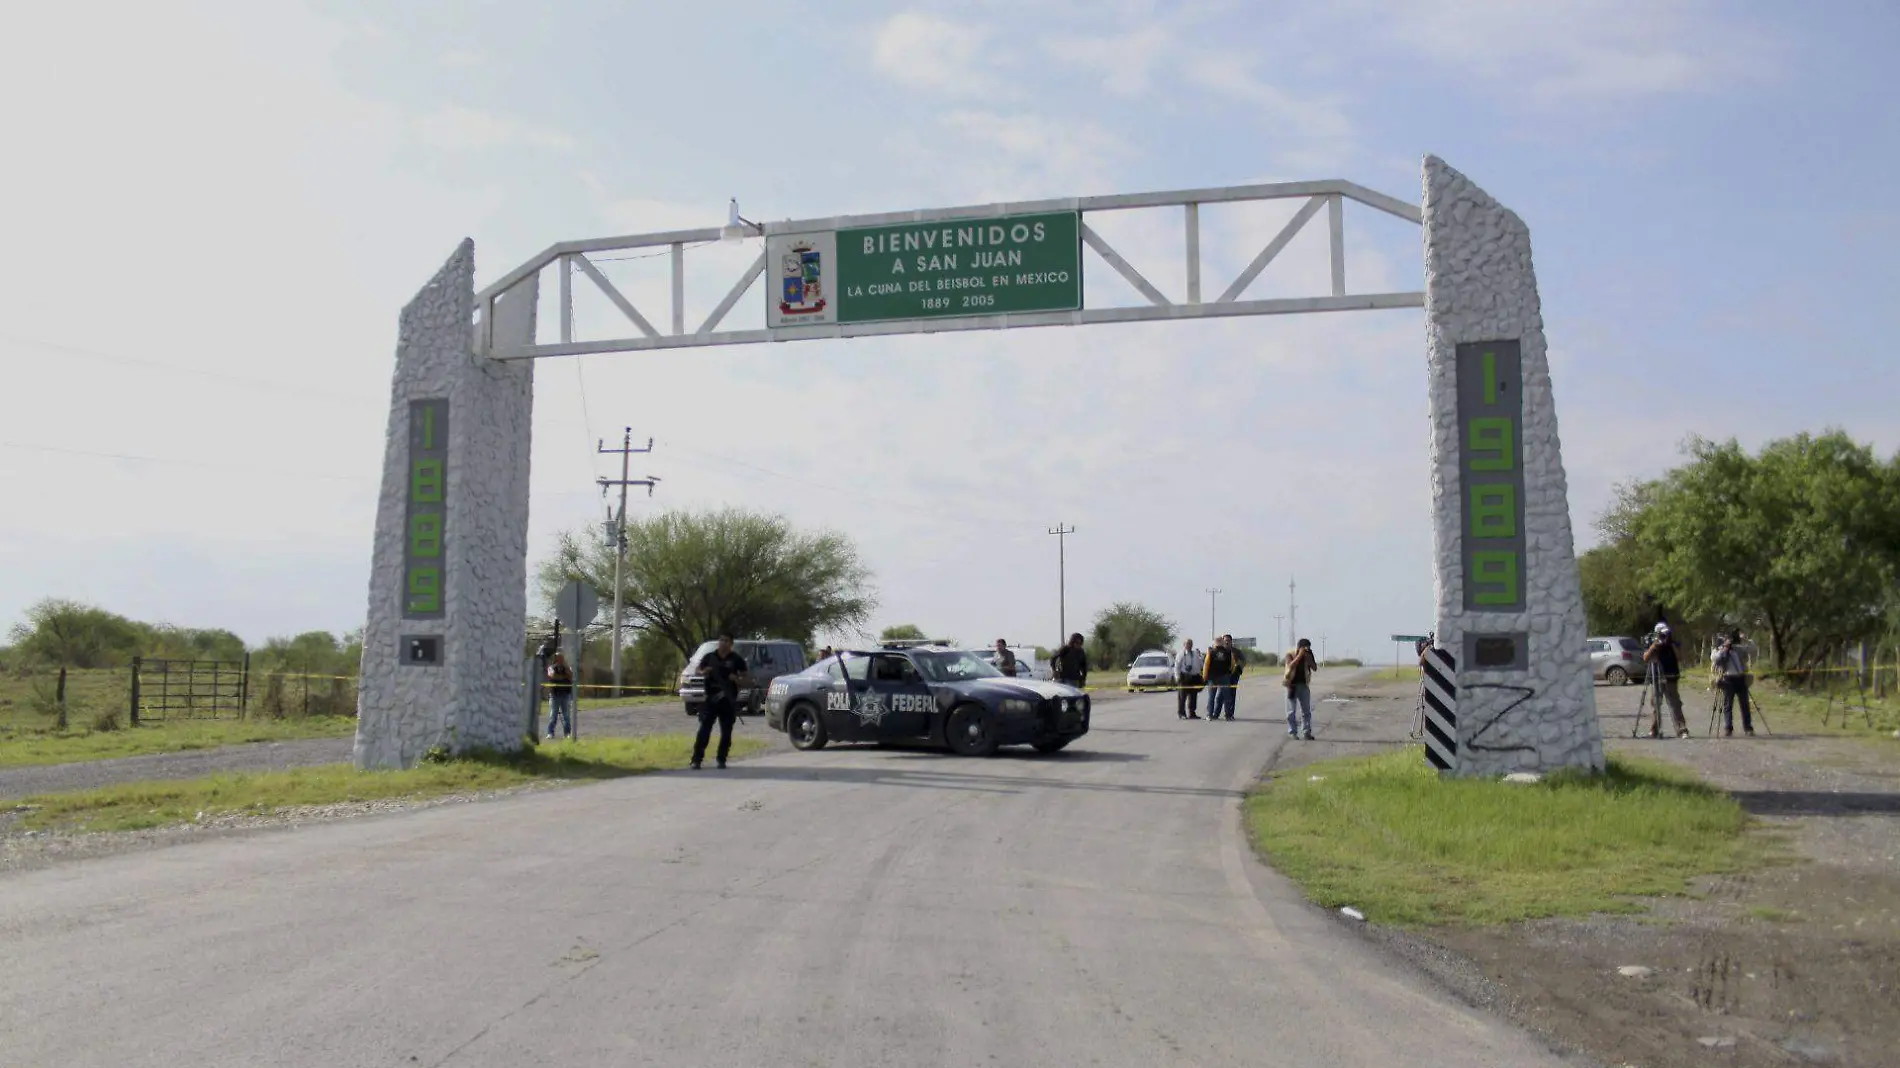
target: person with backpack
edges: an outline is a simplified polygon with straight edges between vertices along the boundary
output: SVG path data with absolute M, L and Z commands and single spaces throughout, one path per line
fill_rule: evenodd
M 1201 653 L 1196 650 L 1191 639 L 1186 639 L 1176 662 L 1177 714 L 1180 719 L 1200 719 L 1198 712 L 1198 699 L 1203 679 L 1202 673 L 1203 661 Z
M 1750 737 L 1754 736 L 1750 695 L 1748 649 L 1739 630 L 1732 629 L 1713 657 L 1713 665 L 1718 674 L 1718 686 L 1722 695 L 1723 737 L 1733 737 L 1733 710 L 1738 697 L 1741 704 L 1744 734 Z
M 1220 720 L 1224 711 L 1226 720 L 1232 721 L 1235 713 L 1236 689 L 1240 672 L 1238 652 L 1233 647 L 1229 636 L 1223 635 L 1216 638 L 1204 661 L 1203 673 L 1209 693 L 1209 721 Z
M 1282 683 L 1287 692 L 1287 710 L 1288 736 L 1313 740 L 1310 680 L 1318 668 L 1309 638 L 1300 638 L 1295 649 L 1287 654 Z
M 564 736 L 569 738 L 573 736 L 574 693 L 575 677 L 562 652 L 556 651 L 548 660 L 546 674 L 550 708 L 547 735 L 547 739 L 551 741 L 555 738 L 557 722 L 562 725 Z

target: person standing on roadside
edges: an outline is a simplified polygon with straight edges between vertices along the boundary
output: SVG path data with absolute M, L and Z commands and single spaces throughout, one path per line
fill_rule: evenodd
M 697 770 L 701 768 L 714 723 L 719 723 L 721 732 L 715 765 L 722 770 L 726 767 L 738 705 L 740 689 L 750 685 L 748 667 L 743 657 L 734 651 L 732 636 L 721 635 L 714 650 L 706 654 L 698 664 L 698 670 L 704 681 L 705 700 L 700 713 L 700 721 L 692 754 L 691 768 Z
M 1730 738 L 1733 734 L 1733 709 L 1738 697 L 1741 704 L 1744 734 L 1753 737 L 1751 702 L 1750 698 L 1748 649 L 1739 630 L 1731 630 L 1713 657 L 1713 664 L 1719 674 L 1718 685 L 1722 694 L 1723 735 Z
M 1067 643 L 1053 655 L 1052 664 L 1055 681 L 1080 688 L 1085 686 L 1088 667 L 1083 634 L 1073 633 Z
M 1198 712 L 1198 699 L 1202 681 L 1203 660 L 1200 652 L 1196 650 L 1191 639 L 1187 639 L 1176 660 L 1177 714 L 1180 719 L 1200 719 Z
M 1670 709 L 1676 739 L 1689 737 L 1679 690 L 1680 667 L 1678 646 L 1667 623 L 1659 622 L 1655 627 L 1653 639 L 1643 654 L 1643 660 L 1657 672 L 1657 678 L 1652 719 L 1647 737 L 1660 738 L 1662 705 L 1665 701 Z
M 1312 727 L 1312 702 L 1310 684 L 1312 676 L 1318 669 L 1317 661 L 1312 651 L 1310 639 L 1300 638 L 1295 649 L 1287 654 L 1283 680 L 1287 693 L 1288 736 L 1310 740 L 1314 738 Z
M 997 639 L 995 643 L 996 654 L 995 665 L 1006 677 L 1015 677 L 1018 673 L 1017 657 L 1008 647 L 1004 639 Z
M 573 733 L 574 688 L 575 684 L 574 675 L 563 654 L 557 650 L 549 660 L 546 669 L 550 709 L 546 739 L 551 741 L 555 738 L 557 722 L 562 725 L 564 736 L 571 738 Z
M 1221 720 L 1223 709 L 1229 722 L 1234 718 L 1235 688 L 1238 676 L 1237 656 L 1227 636 L 1219 636 L 1205 658 L 1203 672 L 1209 692 L 1209 721 Z

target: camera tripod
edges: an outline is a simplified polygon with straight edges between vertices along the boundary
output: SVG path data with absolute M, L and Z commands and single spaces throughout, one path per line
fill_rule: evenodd
M 1630 738 L 1640 737 L 1645 712 L 1650 713 L 1656 726 L 1655 734 L 1659 737 L 1664 703 L 1662 664 L 1653 661 L 1646 663 L 1646 674 L 1631 730 Z M 1679 728 L 1679 733 L 1687 733 L 1685 725 Z
M 1720 713 L 1724 692 L 1720 685 L 1721 676 L 1718 675 L 1712 685 L 1712 697 L 1711 714 L 1708 732 L 1709 737 L 1715 737 L 1715 729 Z M 1756 696 L 1754 691 L 1751 687 L 1745 698 L 1754 719 L 1759 719 L 1763 733 L 1772 734 L 1762 703 Z

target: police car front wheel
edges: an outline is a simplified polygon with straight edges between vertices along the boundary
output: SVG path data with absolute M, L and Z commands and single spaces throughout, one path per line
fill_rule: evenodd
M 966 756 L 988 756 L 994 753 L 997 747 L 993 724 L 987 711 L 977 705 L 962 705 L 953 710 L 945 728 L 946 741 L 956 753 Z

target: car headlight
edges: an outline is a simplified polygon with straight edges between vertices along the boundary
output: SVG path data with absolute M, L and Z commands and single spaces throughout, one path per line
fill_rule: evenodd
M 1001 708 L 1004 713 L 1019 715 L 1029 715 L 1034 713 L 1034 702 L 1022 699 L 1004 699 L 1001 704 Z
M 1073 698 L 1067 698 L 1064 703 L 1065 711 L 1072 712 L 1079 710 L 1080 704 L 1079 699 Z

